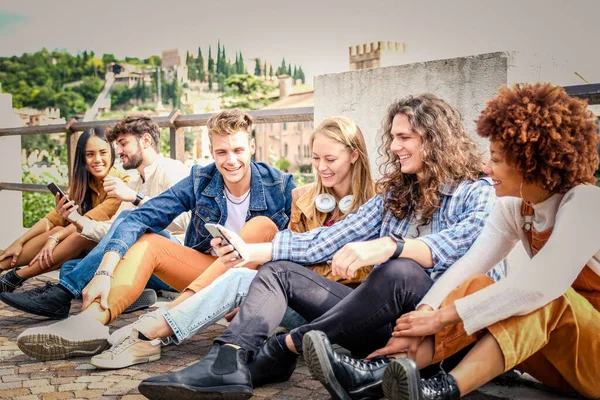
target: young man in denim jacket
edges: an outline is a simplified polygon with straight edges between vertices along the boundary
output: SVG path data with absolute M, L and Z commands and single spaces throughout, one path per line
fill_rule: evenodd
M 272 239 L 276 232 L 287 227 L 291 210 L 293 182 L 292 177 L 265 164 L 251 162 L 256 145 L 251 137 L 252 116 L 235 109 L 223 111 L 213 116 L 207 123 L 212 153 L 215 163 L 205 167 L 193 166 L 190 175 L 159 196 L 150 200 L 140 208 L 130 213 L 117 229 L 106 248 L 104 257 L 93 278 L 83 292 L 83 305 L 81 314 L 50 326 L 28 329 L 19 336 L 18 345 L 24 353 L 43 361 L 98 353 L 108 346 L 109 328 L 105 325 L 115 320 L 139 295 L 153 273 L 170 286 L 183 294 L 168 306 L 175 306 L 209 284 L 227 270 L 211 251 L 210 242 L 212 237 L 205 227 L 205 223 L 219 223 L 238 233 L 249 242 L 260 242 Z M 192 215 L 183 246 L 156 234 L 165 228 L 177 215 L 190 210 Z

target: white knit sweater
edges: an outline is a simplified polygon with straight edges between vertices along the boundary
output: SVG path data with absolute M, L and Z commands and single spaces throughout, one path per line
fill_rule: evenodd
M 455 302 L 455 306 L 467 333 L 471 334 L 508 317 L 530 313 L 564 294 L 573 283 L 586 264 L 600 275 L 600 188 L 589 185 L 580 185 L 561 195 L 557 194 L 534 206 L 533 226 L 539 233 L 553 227 L 553 233 L 541 251 L 533 258 L 526 236 L 522 228 L 524 219 L 521 215 L 521 199 L 505 197 L 498 200 L 482 232 L 469 251 L 440 277 L 421 302 L 436 309 L 450 292 L 473 274 L 486 272 L 507 256 L 520 239 L 530 257 L 527 261 L 509 267 L 507 277 L 488 287 Z

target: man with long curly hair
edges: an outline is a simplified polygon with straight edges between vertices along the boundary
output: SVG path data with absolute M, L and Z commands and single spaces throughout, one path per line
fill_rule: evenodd
M 478 134 L 490 139 L 490 159 L 485 170 L 493 180 L 496 193 L 501 199 L 497 202 L 482 233 L 467 254 L 449 269 L 427 294 L 415 311 L 399 318 L 393 334 L 397 340 L 416 339 L 420 342 L 415 359 L 397 359 L 386 369 L 383 388 L 388 399 L 457 399 L 476 389 L 498 375 L 513 368 L 525 371 L 556 390 L 574 392 L 589 398 L 600 398 L 600 365 L 597 360 L 600 349 L 600 188 L 595 186 L 594 172 L 598 164 L 596 122 L 585 101 L 569 97 L 563 88 L 545 84 L 522 84 L 510 89 L 502 88 L 497 96 L 488 102 L 477 123 Z M 507 277 L 496 283 L 483 274 L 512 250 L 521 241 L 531 258 L 511 266 Z M 440 361 L 472 343 L 476 344 L 455 368 L 448 372 L 442 371 L 431 379 L 419 379 L 418 368 Z M 395 352 L 393 345 L 377 354 Z
M 141 383 L 140 391 L 151 398 L 224 395 L 243 398 L 252 394 L 252 385 L 247 364 L 248 356 L 253 357 L 253 380 L 268 381 L 272 372 L 289 370 L 303 348 L 313 374 L 322 381 L 336 398 L 347 396 L 345 389 L 360 397 L 378 391 L 371 383 L 372 376 L 381 378 L 387 362 L 355 364 L 331 351 L 326 353 L 316 350 L 320 342 L 307 342 L 308 331 L 322 330 L 332 342 L 340 343 L 355 353 L 365 355 L 383 346 L 389 340 L 397 317 L 413 309 L 438 276 L 465 254 L 482 229 L 494 199 L 491 181 L 479 178 L 483 164 L 477 153 L 475 144 L 466 133 L 456 110 L 435 95 L 427 94 L 400 100 L 391 105 L 383 122 L 381 149 L 384 159 L 381 192 L 352 214 L 329 228 L 320 228 L 301 234 L 287 230 L 277 234 L 272 243 L 254 245 L 245 243 L 230 231 L 229 236 L 240 255 L 230 246 L 220 247 L 217 239 L 213 240 L 222 261 L 227 267 L 240 266 L 248 262 L 265 263 L 254 280 L 244 303 L 224 334 L 217 338 L 209 354 L 200 362 L 170 375 L 150 378 Z M 378 265 L 356 290 L 317 275 L 303 266 L 331 260 L 333 274 L 348 278 L 355 276 L 358 269 L 370 265 Z M 288 305 L 310 322 L 286 334 L 271 335 L 280 322 Z M 332 371 L 344 376 L 343 389 Z

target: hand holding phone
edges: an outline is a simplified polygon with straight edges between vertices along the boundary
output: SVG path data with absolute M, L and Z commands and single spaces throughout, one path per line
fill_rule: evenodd
M 64 196 L 65 198 L 65 194 L 56 183 L 52 182 L 51 183 L 47 185 L 47 187 L 56 198 L 57 193 L 58 194 L 60 194 L 60 196 L 61 200 Z
M 241 254 L 239 250 L 236 249 L 233 245 L 225 236 L 222 232 L 219 225 L 218 224 L 206 223 L 205 226 L 209 233 L 215 238 L 220 238 L 221 240 L 221 246 L 225 246 L 230 245 L 234 248 L 232 250 L 237 252 L 239 257 L 241 258 Z

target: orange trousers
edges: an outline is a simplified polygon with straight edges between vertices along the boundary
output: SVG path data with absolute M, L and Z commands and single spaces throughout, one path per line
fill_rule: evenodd
M 189 289 L 196 292 L 206 287 L 227 270 L 217 258 L 208 254 L 201 253 L 193 249 L 176 243 L 157 234 L 145 234 L 129 249 L 116 268 L 108 300 L 110 314 L 109 321 L 113 321 L 130 305 L 139 297 L 153 273 L 170 286 L 180 292 Z M 240 232 L 240 236 L 248 243 L 261 243 L 270 242 L 278 231 L 277 227 L 271 219 L 262 216 L 253 218 L 246 223 Z M 249 268 L 257 268 L 257 265 L 249 266 Z
M 512 317 L 496 323 L 473 335 L 467 335 L 461 323 L 446 327 L 435 335 L 435 350 L 433 363 L 439 362 L 481 338 L 489 331 L 495 338 L 504 355 L 505 371 L 515 368 L 528 373 L 545 384 L 557 390 L 565 392 L 576 392 L 588 398 L 600 398 L 600 313 L 588 301 L 571 287 L 565 294 L 544 306 L 526 315 Z M 485 275 L 475 275 L 466 281 L 448 295 L 440 307 L 451 305 L 457 300 L 493 284 L 493 280 Z

